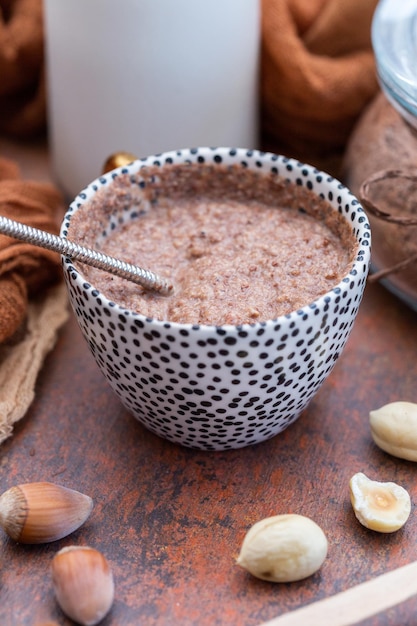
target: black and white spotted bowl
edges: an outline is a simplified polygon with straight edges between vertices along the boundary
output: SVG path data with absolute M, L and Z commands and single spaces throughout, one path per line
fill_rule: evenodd
M 173 323 L 147 318 L 110 301 L 84 278 L 79 268 L 68 258 L 63 258 L 63 269 L 72 307 L 82 332 L 99 367 L 124 406 L 149 430 L 172 442 L 199 449 L 210 450 L 236 449 L 269 439 L 285 429 L 298 418 L 326 379 L 342 351 L 353 326 L 364 291 L 369 266 L 371 237 L 368 219 L 358 200 L 337 180 L 313 167 L 279 155 L 239 149 L 221 148 L 200 148 L 172 152 L 139 160 L 101 176 L 80 193 L 70 206 L 61 226 L 61 235 L 66 238 L 72 216 L 103 186 L 111 185 L 114 178 L 122 173 L 136 173 L 144 165 L 166 166 L 170 163 L 193 162 L 203 164 L 236 164 L 268 173 L 273 172 L 310 189 L 327 199 L 348 221 L 358 241 L 358 252 L 350 271 L 331 291 L 300 309 L 272 320 L 238 326 L 226 325 L 221 327 Z M 130 220 L 128 211 L 117 220 Z

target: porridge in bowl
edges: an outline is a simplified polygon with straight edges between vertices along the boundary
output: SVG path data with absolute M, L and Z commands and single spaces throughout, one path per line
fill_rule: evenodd
M 202 167 L 198 164 L 184 163 L 165 168 L 162 173 L 157 166 L 143 168 L 134 176 L 121 173 L 110 187 L 101 189 L 85 207 L 88 217 L 82 212 L 77 213 L 71 222 L 71 237 L 78 242 L 130 263 L 153 271 L 170 280 L 175 286 L 174 293 L 168 297 L 153 294 L 123 279 L 90 267 L 83 270 L 87 279 L 107 297 L 129 309 L 157 319 L 189 324 L 237 325 L 277 318 L 310 303 L 336 285 L 349 271 L 358 247 L 350 226 L 341 214 L 334 211 L 328 200 L 316 196 L 307 188 L 273 174 L 269 176 L 234 165 L 227 167 Z M 135 218 L 120 224 L 109 218 L 113 215 L 120 215 L 136 206 Z

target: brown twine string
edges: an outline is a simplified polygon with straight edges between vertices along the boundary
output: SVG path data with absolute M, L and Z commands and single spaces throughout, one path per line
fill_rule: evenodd
M 403 216 L 395 216 L 387 212 L 382 210 L 375 204 L 371 200 L 369 196 L 371 185 L 383 181 L 401 178 L 417 182 L 417 170 L 407 172 L 403 170 L 389 170 L 387 169 L 376 172 L 365 180 L 362 184 L 359 191 L 359 198 L 365 209 L 377 218 L 387 222 L 403 226 L 417 226 L 417 217 Z M 384 269 L 378 271 L 368 277 L 368 282 L 375 282 L 393 273 L 399 272 L 417 260 L 417 252 L 406 259 L 396 264 Z

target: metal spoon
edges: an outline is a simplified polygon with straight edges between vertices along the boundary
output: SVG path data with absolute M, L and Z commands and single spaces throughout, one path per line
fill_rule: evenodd
M 43 248 L 57 252 L 74 260 L 78 260 L 86 264 L 126 279 L 140 285 L 145 289 L 166 296 L 171 295 L 173 291 L 173 286 L 169 281 L 146 269 L 130 264 L 87 247 L 81 246 L 71 241 L 45 231 L 37 229 L 0 215 L 0 233 L 34 245 Z

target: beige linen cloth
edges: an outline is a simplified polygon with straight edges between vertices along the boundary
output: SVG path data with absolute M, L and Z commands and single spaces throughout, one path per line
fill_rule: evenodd
M 68 318 L 67 295 L 65 286 L 62 284 L 50 289 L 44 297 L 28 302 L 27 317 L 25 336 L 13 346 L 0 345 L 0 444 L 12 434 L 14 424 L 24 416 L 35 397 L 36 381 L 46 356 L 55 345 L 59 329 Z

